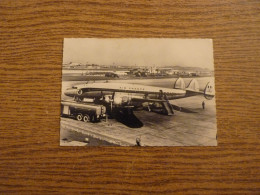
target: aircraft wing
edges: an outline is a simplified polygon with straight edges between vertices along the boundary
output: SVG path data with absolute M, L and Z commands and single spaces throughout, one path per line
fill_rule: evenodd
M 160 103 L 168 101 L 166 100 L 154 99 L 150 99 L 140 98 L 142 97 L 138 98 L 134 97 L 136 98 L 132 98 L 131 101 L 138 102 L 142 102 L 140 103 L 147 102 L 157 102 Z

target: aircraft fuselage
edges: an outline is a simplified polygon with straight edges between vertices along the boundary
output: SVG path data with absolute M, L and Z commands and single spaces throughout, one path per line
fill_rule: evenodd
M 106 83 L 93 83 L 89 84 L 90 83 L 86 84 L 78 85 L 69 89 L 65 90 L 65 95 L 72 97 L 79 97 L 96 98 L 100 98 L 109 95 L 114 95 L 124 97 L 130 99 L 134 98 L 139 99 L 160 99 L 162 95 L 166 95 L 168 99 L 175 99 L 184 97 L 186 93 L 186 91 L 181 89 L 175 89 L 156 87 L 141 85 L 136 84 Z

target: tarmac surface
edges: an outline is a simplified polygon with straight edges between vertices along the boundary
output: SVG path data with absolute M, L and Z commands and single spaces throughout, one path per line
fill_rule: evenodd
M 115 119 L 104 120 L 98 123 L 86 123 L 70 118 L 61 117 L 61 145 L 65 145 L 70 141 L 86 142 L 88 146 L 97 146 L 102 145 L 107 146 L 111 145 L 132 146 L 136 145 L 136 139 L 141 139 L 141 146 L 217 146 L 217 142 L 216 137 L 217 137 L 216 116 L 215 99 L 210 100 L 206 100 L 201 96 L 196 96 L 175 100 L 171 100 L 170 102 L 175 105 L 183 107 L 184 112 L 176 111 L 173 116 L 169 116 L 143 110 L 134 111 L 134 115 L 143 123 L 143 126 L 139 128 L 131 128 L 120 122 Z M 205 101 L 205 109 L 202 109 L 202 101 Z

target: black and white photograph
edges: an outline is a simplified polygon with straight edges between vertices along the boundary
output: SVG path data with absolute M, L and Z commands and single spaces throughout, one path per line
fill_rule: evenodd
M 139 147 L 150 146 L 217 146 L 217 133 L 214 73 L 213 39 L 147 38 L 65 38 L 63 48 L 61 107 L 60 134 L 60 146 L 135 146 Z

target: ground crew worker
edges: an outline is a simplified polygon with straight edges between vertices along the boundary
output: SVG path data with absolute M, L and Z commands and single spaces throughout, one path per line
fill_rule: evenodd
M 136 146 L 141 146 L 141 139 L 140 138 L 136 138 Z
M 205 109 L 205 102 L 203 100 L 202 104 L 202 108 Z

